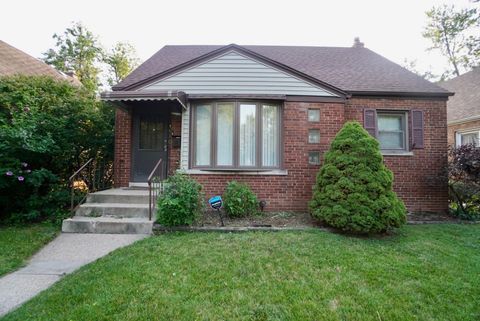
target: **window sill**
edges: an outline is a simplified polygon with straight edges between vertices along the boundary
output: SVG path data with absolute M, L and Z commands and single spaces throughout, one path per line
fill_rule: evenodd
M 213 170 L 205 169 L 190 169 L 181 171 L 181 172 L 188 174 L 201 175 L 229 175 L 233 174 L 240 175 L 269 176 L 267 175 L 274 176 L 284 176 L 288 175 L 288 171 L 286 170 L 272 169 L 258 170 L 254 170 L 222 169 L 217 169 Z
M 381 152 L 383 156 L 414 156 L 414 153 L 411 151 L 400 151 L 396 152 L 388 151 L 383 151 Z

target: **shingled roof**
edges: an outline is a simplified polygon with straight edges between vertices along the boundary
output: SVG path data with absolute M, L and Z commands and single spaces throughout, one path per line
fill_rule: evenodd
M 177 71 L 190 62 L 198 60 L 205 56 L 213 55 L 229 49 L 243 50 L 259 57 L 272 61 L 285 67 L 351 94 L 378 94 L 385 93 L 402 95 L 417 94 L 421 95 L 442 96 L 449 95 L 448 91 L 426 80 L 370 50 L 363 47 L 317 47 L 295 46 L 243 46 L 233 45 L 223 46 L 201 45 L 166 46 L 161 49 L 136 69 L 120 83 L 112 88 L 116 90 L 127 90 L 134 89 L 138 86 L 154 80 L 158 77 L 166 76 L 171 72 Z
M 19 74 L 30 76 L 36 76 L 43 75 L 52 77 L 59 80 L 66 80 L 74 84 L 78 85 L 81 83 L 75 78 L 61 73 L 52 67 L 41 61 L 12 46 L 1 40 L 0 41 L 0 76 L 7 76 Z
M 455 92 L 455 96 L 450 98 L 447 104 L 447 118 L 448 122 L 459 122 L 463 120 L 467 120 L 471 118 L 480 117 L 480 67 L 478 67 L 462 75 L 447 81 L 439 83 L 440 86 L 450 91 Z

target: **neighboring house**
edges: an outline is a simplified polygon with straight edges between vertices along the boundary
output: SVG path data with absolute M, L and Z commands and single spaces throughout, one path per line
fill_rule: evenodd
M 0 76 L 20 75 L 33 76 L 40 76 L 40 75 L 53 77 L 54 79 L 61 80 L 66 80 L 76 85 L 80 85 L 80 81 L 73 77 L 62 73 L 38 59 L 37 59 L 14 47 L 1 40 L 0 41 Z
M 429 82 L 366 48 L 357 39 L 353 47 L 235 46 L 165 46 L 110 91 L 102 94 L 102 98 L 116 105 L 115 182 L 117 187 L 145 185 L 148 175 L 160 157 L 164 160 L 164 176 L 181 169 L 202 183 L 206 197 L 222 194 L 228 181 L 235 180 L 248 183 L 261 200 L 267 200 L 266 210 L 306 211 L 325 150 L 346 121 L 355 120 L 363 124 L 369 132 L 379 140 L 387 166 L 395 173 L 394 188 L 410 211 L 446 212 L 448 205 L 447 184 L 437 183 L 447 162 L 447 131 L 446 102 L 451 93 Z
M 480 147 L 480 66 L 466 73 L 446 82 L 439 83 L 439 85 L 447 90 L 455 93 L 455 95 L 449 99 L 447 106 L 448 136 L 448 144 L 451 146 L 457 146 L 472 143 Z

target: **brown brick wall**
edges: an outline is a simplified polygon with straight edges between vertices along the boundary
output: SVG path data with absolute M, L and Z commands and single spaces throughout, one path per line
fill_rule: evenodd
M 308 151 L 320 151 L 321 155 L 327 150 L 332 139 L 343 123 L 343 103 L 309 103 L 287 102 L 284 107 L 283 123 L 284 133 L 284 167 L 288 172 L 287 176 L 259 175 L 193 175 L 203 186 L 207 197 L 222 194 L 228 181 L 235 180 L 248 183 L 260 200 L 267 200 L 266 210 L 282 210 L 305 211 L 312 194 L 312 189 L 319 166 L 308 164 Z M 307 108 L 320 108 L 321 118 L 320 123 L 311 123 L 307 121 Z M 320 144 L 308 144 L 308 132 L 309 128 L 320 129 Z
M 426 211 L 443 212 L 448 208 L 447 186 L 435 183 L 446 164 L 447 131 L 446 122 L 446 102 L 441 100 L 405 99 L 362 99 L 354 98 L 345 103 L 324 103 L 286 102 L 284 106 L 283 124 L 284 146 L 284 168 L 288 171 L 288 175 L 243 175 L 235 174 L 221 175 L 215 174 L 203 175 L 193 175 L 203 186 L 207 197 L 222 194 L 228 181 L 235 179 L 249 184 L 260 199 L 267 200 L 267 210 L 282 210 L 305 211 L 312 194 L 312 189 L 319 166 L 308 165 L 308 151 L 320 151 L 322 155 L 328 148 L 333 138 L 346 120 L 357 120 L 363 123 L 363 109 L 367 108 L 408 110 L 413 109 L 422 109 L 425 113 L 425 149 L 414 150 L 414 156 L 385 156 L 385 162 L 395 175 L 394 189 L 404 201 L 410 211 Z M 128 148 L 127 156 L 119 155 L 117 151 L 127 149 L 123 141 L 131 132 L 131 121 L 117 115 L 117 134 L 121 133 L 120 143 L 116 141 L 116 158 L 125 160 L 120 164 L 116 162 L 115 169 L 120 171 L 120 175 L 116 174 L 116 180 L 128 185 L 128 173 L 130 169 L 130 149 Z M 180 149 L 171 149 L 169 154 L 170 174 L 179 167 Z M 319 128 L 321 137 L 320 144 L 308 144 L 308 128 Z M 320 108 L 320 123 L 308 123 L 307 108 Z M 180 117 L 171 119 L 171 135 L 180 134 Z M 119 130 L 118 123 L 123 124 Z
M 444 212 L 448 210 L 448 190 L 446 184 L 439 183 L 447 163 L 447 138 L 446 115 L 446 102 L 441 100 L 413 99 L 356 99 L 349 100 L 345 108 L 346 120 L 357 120 L 363 122 L 363 108 L 410 110 L 419 109 L 424 111 L 424 149 L 413 149 L 413 156 L 384 156 L 385 162 L 395 175 L 394 184 L 394 189 L 403 200 L 410 211 L 417 212 L 423 211 Z
M 123 187 L 128 186 L 130 180 L 131 158 L 131 149 L 132 119 L 131 114 L 120 109 L 116 109 L 115 122 L 115 149 L 114 172 L 114 187 Z
M 455 133 L 458 131 L 463 131 L 471 129 L 479 129 L 480 127 L 480 120 L 474 120 L 476 121 L 472 121 L 464 123 L 451 125 L 448 125 L 448 145 L 451 146 L 455 145 Z

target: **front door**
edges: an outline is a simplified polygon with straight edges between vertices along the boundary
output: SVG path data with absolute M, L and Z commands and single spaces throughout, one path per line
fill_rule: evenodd
M 133 155 L 132 178 L 133 182 L 147 182 L 148 177 L 160 158 L 162 158 L 162 165 L 163 177 L 166 178 L 167 162 L 168 123 L 167 115 L 145 114 L 135 114 L 133 124 Z

